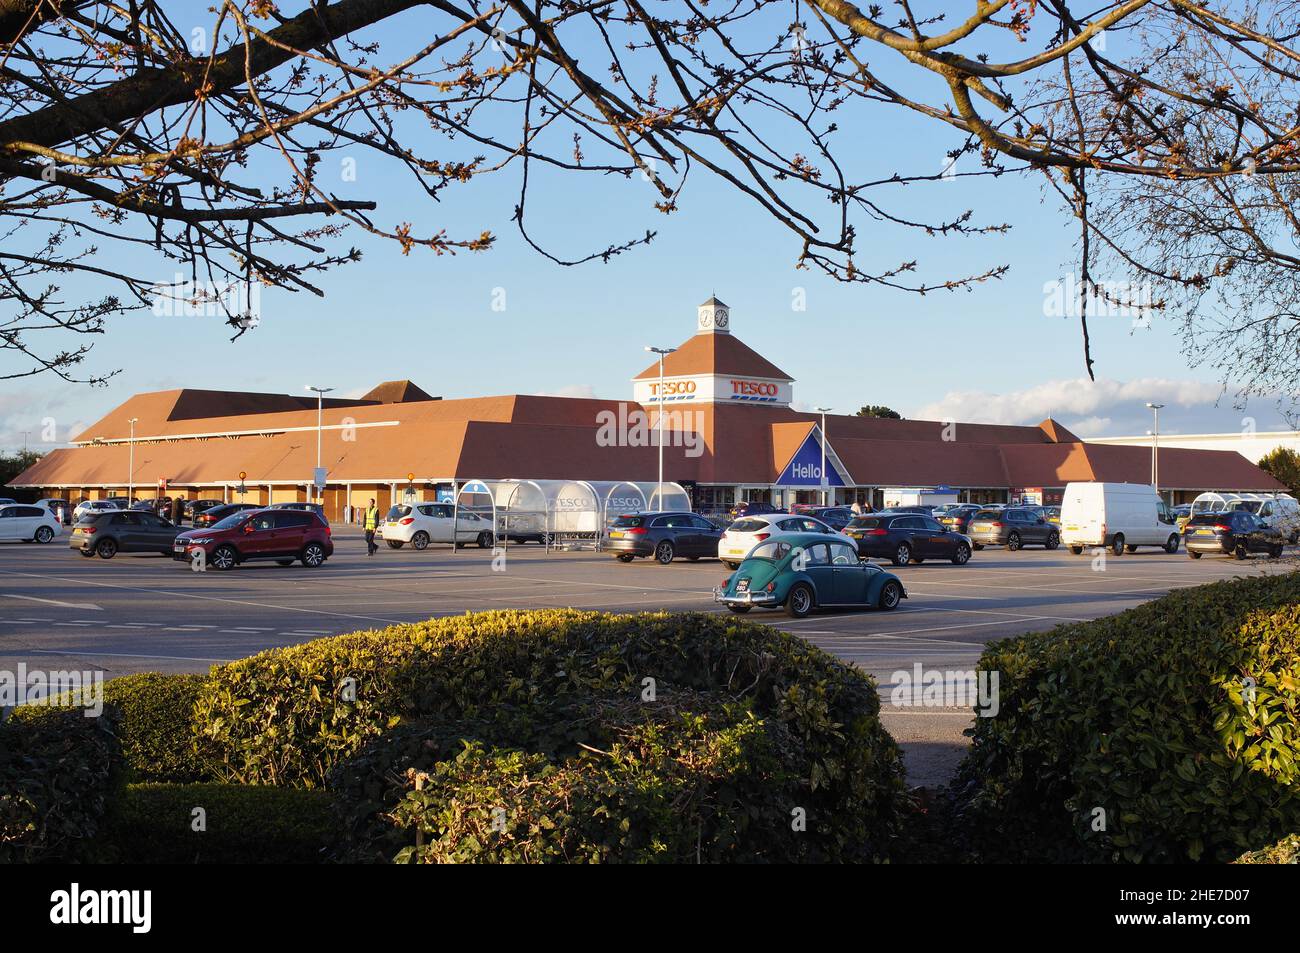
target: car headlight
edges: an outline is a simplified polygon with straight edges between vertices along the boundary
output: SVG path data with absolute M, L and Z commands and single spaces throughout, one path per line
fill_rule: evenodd
M 186 545 L 193 544 L 207 544 L 213 541 L 211 538 L 191 538 L 182 542 Z

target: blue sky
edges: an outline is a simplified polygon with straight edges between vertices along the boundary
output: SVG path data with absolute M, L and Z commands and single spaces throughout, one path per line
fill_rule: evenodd
M 0 447 L 39 443 L 42 418 L 57 420 L 59 441 L 136 392 L 181 387 L 302 393 L 309 382 L 358 395 L 383 379 L 410 378 L 431 393 L 450 398 L 519 392 L 631 397 L 630 378 L 648 364 L 644 345 L 676 345 L 693 332 L 696 304 L 715 293 L 730 305 L 735 333 L 795 378 L 795 402 L 851 412 L 864 403 L 884 403 L 907 415 L 1032 424 L 1050 412 L 1085 436 L 1142 433 L 1150 423 L 1145 400 L 1165 402 L 1161 431 L 1237 430 L 1243 418 L 1209 369 L 1190 367 L 1174 322 L 1159 316 L 1150 328 L 1134 328 L 1129 317 L 1098 318 L 1091 325 L 1098 386 L 1086 386 L 1077 320 L 1044 316 L 1044 286 L 1072 271 L 1076 230 L 1032 173 L 929 183 L 876 194 L 908 219 L 943 219 L 971 208 L 977 222 L 1011 224 L 1011 233 L 978 238 L 931 237 L 858 218 L 860 265 L 880 271 L 917 257 L 923 279 L 934 280 L 1010 263 L 1009 275 L 966 291 L 911 294 L 874 286 L 846 285 L 795 267 L 798 239 L 745 198 L 696 168 L 673 216 L 652 209 L 659 195 L 641 178 L 558 175 L 537 171 L 529 202 L 531 232 L 560 257 L 577 257 L 656 229 L 656 241 L 604 263 L 559 267 L 527 248 L 510 221 L 520 185 L 518 168 L 451 190 L 435 205 L 379 156 L 358 153 L 356 182 L 342 182 L 337 155 L 322 163 L 321 183 L 344 197 L 373 198 L 381 204 L 374 218 L 387 228 L 408 220 L 418 235 L 444 228 L 455 238 L 491 229 L 499 240 L 488 253 L 437 256 L 417 248 L 404 257 L 396 246 L 351 230 L 342 243 L 361 247 L 364 259 L 319 278 L 326 298 L 268 290 L 263 294 L 261 325 L 234 344 L 219 319 L 136 315 L 116 319 L 87 362 L 94 370 L 122 369 L 106 389 L 62 384 L 47 376 L 0 383 Z M 841 117 L 840 150 L 863 177 L 903 169 L 938 172 L 957 140 L 942 129 L 875 109 Z M 465 160 L 478 151 L 425 134 L 430 157 Z M 1261 400 L 1246 410 L 1261 431 L 1286 426 L 1275 405 Z M 174 268 L 133 252 L 130 270 L 168 280 Z M 807 310 L 791 309 L 800 288 Z M 974 170 L 975 159 L 965 158 L 957 171 Z M 492 307 L 504 289 L 505 311 Z

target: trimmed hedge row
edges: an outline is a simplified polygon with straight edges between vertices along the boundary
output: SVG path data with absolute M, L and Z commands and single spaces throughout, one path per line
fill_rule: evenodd
M 999 672 L 1001 708 L 996 718 L 975 718 L 972 748 L 959 776 L 961 815 L 967 823 L 991 823 L 1019 848 L 1040 858 L 1127 861 L 1226 861 L 1300 828 L 1300 574 L 1290 573 L 1182 589 L 1118 615 L 992 644 L 983 654 L 979 669 Z
M 1265 848 L 1244 854 L 1236 859 L 1233 863 L 1242 864 L 1300 864 L 1300 834 L 1292 834 Z
M 314 790 L 206 783 L 202 784 L 129 784 L 110 812 L 105 825 L 108 847 L 99 859 L 116 863 L 319 863 L 338 841 L 338 826 L 328 793 Z
M 610 615 L 572 610 L 481 613 L 337 637 L 268 652 L 214 669 L 195 705 L 201 731 L 221 757 L 217 774 L 232 783 L 335 787 L 350 809 L 353 856 L 430 860 L 459 859 L 873 859 L 887 856 L 907 806 L 898 749 L 881 724 L 873 680 L 798 639 L 766 626 L 703 614 Z M 480 837 L 481 817 L 490 816 L 500 837 Z
M 40 708 L 0 724 L 0 863 L 78 861 L 99 836 L 102 816 L 120 782 L 120 754 L 110 712 L 99 718 L 86 718 L 80 710 Z

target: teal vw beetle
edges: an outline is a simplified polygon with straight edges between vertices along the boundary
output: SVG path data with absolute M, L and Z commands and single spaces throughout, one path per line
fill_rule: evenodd
M 722 587 L 714 590 L 715 601 L 725 603 L 732 612 L 743 613 L 754 607 L 777 608 L 784 606 L 791 617 L 806 617 L 815 607 L 874 607 L 887 610 L 895 609 L 907 595 L 899 578 L 871 563 L 861 561 L 852 543 L 814 533 L 798 533 L 767 540 L 754 547 L 735 572 L 726 579 Z

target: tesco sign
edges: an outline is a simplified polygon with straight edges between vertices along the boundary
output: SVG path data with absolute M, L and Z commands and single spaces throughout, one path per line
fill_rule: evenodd
M 651 383 L 651 393 L 655 396 L 669 396 L 690 395 L 695 393 L 697 385 L 695 380 L 667 380 L 662 385 L 662 392 L 659 383 Z
M 741 380 L 731 379 L 732 395 L 740 396 L 777 397 L 778 387 L 777 383 L 749 380 Z

